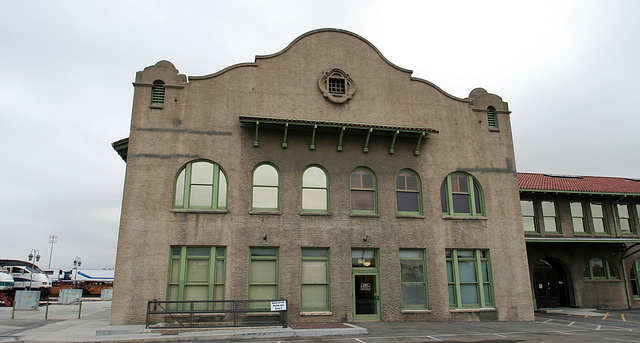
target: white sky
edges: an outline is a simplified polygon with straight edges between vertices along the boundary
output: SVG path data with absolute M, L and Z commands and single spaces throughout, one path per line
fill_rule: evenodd
M 523 172 L 640 177 L 639 109 L 634 102 L 640 100 L 640 0 L 562 1 L 288 1 L 157 1 L 127 0 L 105 1 L 3 1 L 0 19 L 0 137 L 2 143 L 0 178 L 0 258 L 26 259 L 31 249 L 40 249 L 40 267 L 48 268 L 50 249 L 48 235 L 59 236 L 54 248 L 51 268 L 71 269 L 74 258 L 80 256 L 85 268 L 114 267 L 125 164 L 111 148 L 110 143 L 128 136 L 135 72 L 166 58 L 185 75 L 207 75 L 239 62 L 253 62 L 255 56 L 279 52 L 297 37 L 311 30 L 330 27 L 352 31 L 373 43 L 391 63 L 414 71 L 413 76 L 429 80 L 450 94 L 464 98 L 476 87 L 482 87 L 509 102 L 518 170 Z

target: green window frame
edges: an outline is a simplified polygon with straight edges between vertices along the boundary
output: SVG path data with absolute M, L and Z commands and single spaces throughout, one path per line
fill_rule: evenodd
M 449 298 L 450 308 L 481 308 L 492 307 L 494 303 L 494 298 L 491 279 L 491 270 L 489 252 L 488 250 L 478 250 L 446 249 L 446 261 L 448 282 Z
M 422 215 L 421 181 L 417 173 L 409 169 L 402 169 L 396 176 L 396 196 L 397 214 L 402 215 Z
M 228 194 L 228 184 L 226 175 L 223 169 L 217 164 L 208 160 L 196 160 L 187 163 L 179 170 L 175 179 L 174 186 L 173 209 L 227 210 Z
M 279 298 L 279 248 L 250 247 L 250 258 L 248 284 L 248 300 L 275 300 Z M 266 303 L 249 303 L 250 308 L 266 308 L 270 305 Z
M 457 216 L 485 216 L 484 200 L 482 188 L 477 180 L 472 175 L 462 172 L 455 172 L 448 175 L 443 182 L 441 186 L 441 198 L 442 212 L 444 215 Z
M 489 127 L 493 129 L 497 129 L 498 128 L 498 124 L 497 113 L 495 107 L 491 106 L 490 105 L 487 109 L 487 119 Z
M 319 311 L 330 311 L 330 285 L 329 272 L 330 268 L 329 261 L 329 248 L 302 248 L 301 253 L 301 310 L 310 312 Z
M 520 202 L 521 206 L 522 218 L 524 230 L 527 233 L 538 233 L 539 231 L 538 227 L 535 206 L 535 202 L 532 200 L 521 200 Z
M 351 214 L 359 213 L 372 214 L 377 214 L 377 183 L 375 175 L 372 170 L 364 167 L 361 167 L 354 169 L 350 177 Z
M 603 203 L 595 202 L 591 202 L 590 207 L 591 217 L 593 225 L 593 232 L 596 234 L 609 234 L 609 231 L 606 218 L 605 208 Z
M 631 269 L 630 274 L 631 291 L 634 298 L 640 298 L 640 260 L 636 259 L 634 262 Z
M 402 307 L 404 309 L 424 309 L 428 308 L 428 297 L 426 277 L 426 268 L 425 251 L 422 249 L 400 249 L 399 254 L 400 258 Z
M 570 208 L 572 220 L 572 224 L 574 233 L 581 234 L 588 233 L 588 227 L 587 222 L 584 215 L 585 211 L 583 202 L 570 202 Z
M 632 219 L 631 208 L 629 204 L 616 204 L 616 209 L 620 231 L 621 234 L 636 234 L 635 226 Z
M 163 81 L 161 80 L 155 80 L 152 85 L 151 92 L 151 106 L 156 107 L 162 107 L 164 103 L 165 97 L 165 85 Z
M 197 300 L 225 300 L 226 251 L 226 247 L 206 246 L 170 246 L 170 255 L 167 291 L 167 300 L 172 301 Z M 207 304 L 196 304 L 197 309 L 205 309 Z M 215 306 L 215 308 L 223 308 L 222 304 Z M 177 304 L 173 307 L 178 308 Z
M 558 219 L 557 212 L 558 214 L 557 207 L 557 202 L 550 200 L 544 200 L 546 201 L 541 201 L 542 215 L 545 233 L 549 233 L 556 234 L 561 233 L 560 223 Z
M 252 183 L 251 206 L 251 210 L 256 211 L 276 212 L 279 211 L 280 199 L 280 180 L 279 171 L 275 165 L 268 163 L 261 163 L 255 167 L 252 173 Z
M 325 213 L 329 211 L 329 181 L 328 174 L 324 168 L 318 165 L 310 165 L 303 172 L 302 177 L 301 208 L 302 212 L 316 212 Z
M 600 257 L 595 257 L 590 259 L 584 269 L 583 274 L 583 278 L 586 280 L 619 280 L 620 278 L 617 270 L 606 258 Z

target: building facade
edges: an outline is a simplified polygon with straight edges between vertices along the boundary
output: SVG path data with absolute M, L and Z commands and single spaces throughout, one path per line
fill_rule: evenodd
M 538 307 L 574 307 L 607 309 L 640 308 L 640 280 L 638 276 L 640 269 L 640 237 L 639 233 L 640 197 L 640 179 L 605 177 L 551 175 L 525 173 L 518 173 L 518 177 L 521 196 L 521 208 L 534 298 Z
M 166 60 L 137 72 L 129 138 L 112 144 L 126 162 L 126 169 L 111 319 L 112 324 L 143 323 L 148 300 L 288 299 L 289 322 L 476 320 L 533 320 L 533 307 L 508 107 L 500 97 L 477 87 L 465 98 L 456 97 L 388 61 L 371 43 L 354 33 L 334 29 L 308 31 L 279 52 L 205 76 L 185 76 Z

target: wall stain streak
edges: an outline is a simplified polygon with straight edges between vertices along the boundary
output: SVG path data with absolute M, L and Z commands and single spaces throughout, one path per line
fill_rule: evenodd
M 473 168 L 458 168 L 457 171 L 463 172 L 467 172 L 472 173 L 470 172 L 487 173 L 510 173 L 517 177 L 517 172 L 512 160 L 510 158 L 506 158 L 506 168 L 488 167 L 484 167 L 476 166 Z
M 197 134 L 213 136 L 216 135 L 222 135 L 229 136 L 233 134 L 231 132 L 223 131 L 204 131 L 198 130 L 180 129 L 158 128 L 134 128 L 131 130 L 135 131 L 158 132 L 171 132 L 180 133 Z

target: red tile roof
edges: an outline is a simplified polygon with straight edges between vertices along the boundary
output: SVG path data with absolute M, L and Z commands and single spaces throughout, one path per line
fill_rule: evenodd
M 613 177 L 575 176 L 556 175 L 528 173 L 518 173 L 518 182 L 520 190 L 539 190 L 569 192 L 602 193 L 613 193 L 636 194 L 640 195 L 640 179 Z

